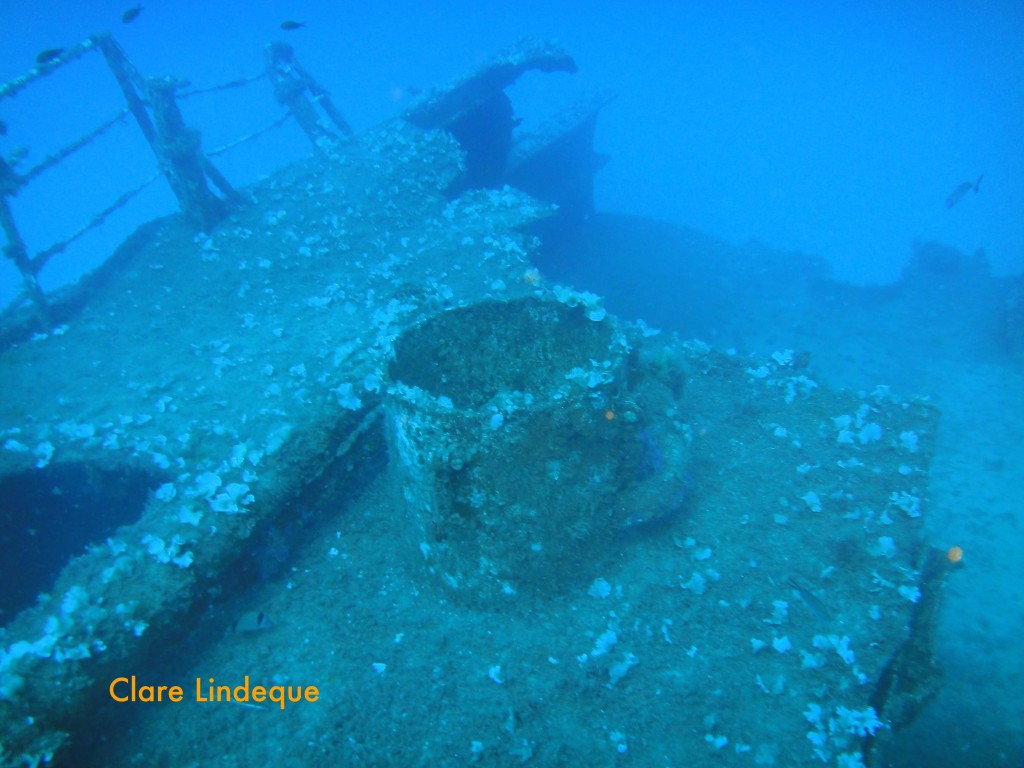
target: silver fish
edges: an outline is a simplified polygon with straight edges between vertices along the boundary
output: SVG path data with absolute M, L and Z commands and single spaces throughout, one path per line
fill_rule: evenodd
M 249 611 L 242 614 L 232 625 L 231 630 L 236 633 L 248 633 L 259 632 L 273 625 L 266 614 L 260 611 Z
M 828 608 L 821 599 L 820 599 L 808 589 L 798 582 L 795 577 L 789 577 L 789 585 L 794 589 L 804 603 L 819 620 L 826 621 L 830 618 L 830 613 Z

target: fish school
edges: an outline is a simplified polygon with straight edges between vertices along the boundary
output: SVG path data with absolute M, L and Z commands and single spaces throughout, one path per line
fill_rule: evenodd
M 315 702 L 319 699 L 318 686 L 250 686 L 249 676 L 245 675 L 243 684 L 233 687 L 226 685 L 215 685 L 215 678 L 209 678 L 205 688 L 202 678 L 195 678 L 195 701 L 199 703 L 214 702 L 232 702 L 250 706 L 257 706 L 268 701 L 278 705 L 283 711 L 288 703 Z M 129 677 L 118 677 L 111 681 L 109 691 L 111 698 L 118 702 L 168 702 L 179 703 L 184 699 L 184 689 L 178 685 L 139 685 L 135 675 Z

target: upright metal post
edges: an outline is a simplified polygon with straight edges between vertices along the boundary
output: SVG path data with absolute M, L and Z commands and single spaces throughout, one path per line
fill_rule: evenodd
M 186 216 L 195 226 L 204 229 L 217 222 L 225 212 L 224 203 L 207 187 L 199 133 L 186 127 L 175 99 L 175 91 L 179 83 L 171 78 L 152 78 L 147 81 L 147 92 L 152 110 L 156 135 L 155 149 L 165 174 Z
M 328 127 L 316 111 L 314 104 L 318 104 L 343 137 L 352 135 L 352 129 L 342 115 L 334 106 L 328 91 L 321 85 L 296 61 L 292 47 L 282 42 L 273 42 L 266 46 L 266 71 L 277 100 L 287 107 L 316 149 L 323 151 L 322 142 L 336 143 L 341 138 Z M 312 100 L 305 95 L 307 91 L 313 95 Z
M 48 309 L 45 296 L 39 284 L 37 273 L 28 254 L 27 249 L 15 222 L 7 200 L 8 196 L 16 193 L 20 186 L 17 175 L 4 158 L 0 157 L 0 226 L 3 230 L 7 241 L 4 247 L 4 255 L 12 260 L 21 275 L 25 292 L 32 303 L 43 326 L 48 326 Z
M 117 43 L 108 35 L 98 35 L 95 39 L 123 93 L 129 108 L 157 158 L 186 218 L 196 227 L 207 228 L 218 221 L 225 212 L 225 203 L 211 191 L 206 182 L 208 174 L 227 196 L 235 197 L 236 193 L 202 153 L 198 132 L 186 127 L 176 103 L 174 93 L 180 83 L 170 78 L 154 78 L 144 81 Z M 139 91 L 145 92 L 152 112 L 152 120 Z

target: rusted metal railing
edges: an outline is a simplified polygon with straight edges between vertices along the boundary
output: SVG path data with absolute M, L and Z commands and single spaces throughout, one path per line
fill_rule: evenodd
M 352 129 L 342 115 L 335 107 L 327 90 L 314 79 L 298 62 L 290 45 L 282 42 L 273 42 L 266 47 L 266 72 L 278 101 L 287 107 L 290 113 L 309 138 L 316 150 L 325 151 L 341 139 L 352 135 Z M 330 122 L 322 119 L 315 109 L 318 104 Z
M 278 127 L 292 117 L 305 132 L 316 150 L 323 153 L 353 132 L 333 103 L 328 92 L 298 62 L 291 47 L 281 42 L 267 45 L 265 72 L 204 89 L 186 90 L 187 82 L 170 77 L 144 78 L 112 36 L 103 32 L 65 51 L 55 51 L 27 74 L 0 85 L 0 100 L 12 97 L 37 80 L 50 75 L 94 50 L 100 52 L 119 86 L 126 105 L 124 109 L 64 147 L 51 154 L 22 174 L 17 171 L 14 162 L 0 156 L 0 226 L 7 240 L 2 253 L 14 263 L 23 281 L 22 299 L 30 301 L 42 326 L 47 326 L 47 301 L 39 282 L 39 273 L 49 260 L 87 232 L 96 227 L 161 176 L 166 179 L 188 223 L 201 231 L 214 225 L 243 198 L 209 159 Z M 157 159 L 158 172 L 136 187 L 125 192 L 67 238 L 32 255 L 17 226 L 9 201 L 35 178 L 92 142 L 131 115 Z M 199 132 L 187 126 L 177 105 L 180 99 L 241 87 L 264 78 L 270 79 L 277 100 L 289 110 L 276 120 L 213 151 L 203 151 Z

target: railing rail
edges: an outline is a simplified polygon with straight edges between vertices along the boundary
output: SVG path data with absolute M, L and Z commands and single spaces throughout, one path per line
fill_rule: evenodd
M 291 46 L 278 42 L 267 45 L 265 71 L 202 89 L 188 89 L 188 82 L 169 77 L 144 78 L 111 34 L 97 34 L 65 51 L 57 51 L 28 73 L 0 85 L 0 100 L 10 97 L 91 52 L 100 52 L 125 98 L 125 108 L 20 174 L 15 161 L 0 156 L 0 226 L 6 239 L 3 251 L 19 271 L 23 286 L 19 302 L 30 301 L 43 328 L 49 325 L 47 301 L 39 282 L 39 273 L 49 261 L 163 176 L 168 183 L 186 220 L 199 231 L 215 225 L 231 207 L 244 200 L 210 160 L 295 119 L 318 153 L 330 154 L 330 149 L 353 132 L 334 105 L 327 90 L 300 65 Z M 41 175 L 84 148 L 131 115 L 156 157 L 158 171 L 134 188 L 125 191 L 66 238 L 31 255 L 17 225 L 9 200 Z M 276 100 L 288 110 L 270 123 L 206 152 L 202 149 L 199 132 L 187 126 L 178 106 L 179 100 L 243 87 L 262 79 L 270 80 Z

